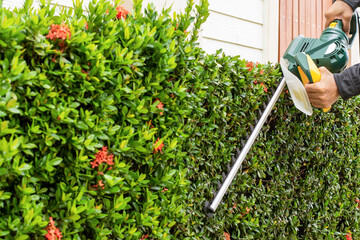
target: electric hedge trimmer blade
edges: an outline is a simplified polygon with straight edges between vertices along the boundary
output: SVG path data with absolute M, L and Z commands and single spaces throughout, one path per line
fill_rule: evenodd
M 261 129 L 263 125 L 266 121 L 272 109 L 279 97 L 282 92 L 285 85 L 285 81 L 283 77 L 280 83 L 272 98 L 271 98 L 269 102 L 257 123 L 250 136 L 248 137 L 246 142 L 229 172 L 227 176 L 223 176 L 223 181 L 221 186 L 215 194 L 213 201 L 211 203 L 207 202 L 205 204 L 205 208 L 208 212 L 208 215 L 211 216 L 216 210 L 226 192 L 237 173 L 241 166 L 248 152 L 253 144 Z

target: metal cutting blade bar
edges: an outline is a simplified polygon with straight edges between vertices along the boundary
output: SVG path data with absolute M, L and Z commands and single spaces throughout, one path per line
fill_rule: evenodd
M 212 202 L 207 207 L 208 210 L 215 212 L 222 199 L 233 180 L 242 164 L 246 156 L 254 142 L 271 111 L 278 99 L 284 88 L 285 84 L 285 78 L 282 79 L 274 94 L 270 100 L 259 120 L 238 157 L 220 188 L 216 194 Z

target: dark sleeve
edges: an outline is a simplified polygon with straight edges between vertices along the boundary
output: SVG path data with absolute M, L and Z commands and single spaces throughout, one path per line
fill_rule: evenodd
M 356 64 L 346 69 L 340 73 L 336 74 L 334 74 L 335 81 L 338 88 L 338 90 L 342 98 L 346 100 L 352 97 L 360 94 L 360 64 Z
M 351 7 L 353 11 L 358 7 L 360 6 L 360 0 L 341 0 L 346 3 Z

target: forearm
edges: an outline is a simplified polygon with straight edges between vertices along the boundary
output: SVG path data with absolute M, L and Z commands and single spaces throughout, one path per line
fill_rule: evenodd
M 352 97 L 360 94 L 360 64 L 358 64 L 346 69 L 338 74 L 334 74 L 335 81 L 338 88 L 338 90 L 342 98 L 346 100 Z

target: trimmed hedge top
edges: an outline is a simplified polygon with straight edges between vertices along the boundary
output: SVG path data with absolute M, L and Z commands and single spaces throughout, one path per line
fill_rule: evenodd
M 194 2 L 189 0 L 185 12 L 169 17 L 170 8 L 158 13 L 151 4 L 142 13 L 142 0 L 135 0 L 133 12 L 128 12 L 116 3 L 112 6 L 108 0 L 92 1 L 84 13 L 80 1 L 74 2 L 75 7 L 58 12 L 43 0 L 40 9 L 31 9 L 32 1 L 27 0 L 23 9 L 12 11 L 0 8 L 0 234 L 3 239 L 207 239 L 308 239 L 337 238 L 359 234 L 359 169 L 358 132 L 359 100 L 339 101 L 328 114 L 317 109 L 312 117 L 305 116 L 295 109 L 287 92 L 282 94 L 272 113 L 214 218 L 208 218 L 203 208 L 206 201 L 210 200 L 229 164 L 271 95 L 281 76 L 278 65 L 253 63 L 240 58 L 227 56 L 218 52 L 212 55 L 206 54 L 196 43 L 200 27 L 209 15 L 207 1 L 203 0 L 193 8 Z

